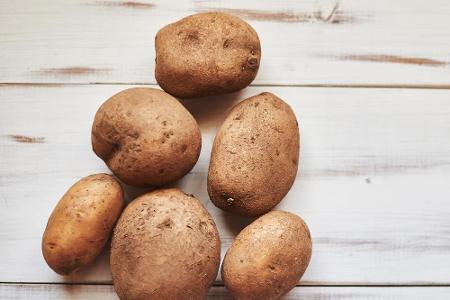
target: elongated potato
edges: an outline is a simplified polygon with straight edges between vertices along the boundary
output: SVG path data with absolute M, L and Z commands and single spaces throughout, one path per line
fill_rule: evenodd
M 303 275 L 309 263 L 311 257 L 312 245 L 309 229 L 301 218 L 292 213 L 280 211 L 272 211 L 260 217 L 241 231 L 232 244 L 225 256 L 222 268 L 222 278 L 226 287 L 236 300 L 273 300 L 278 299 L 294 287 Z
M 127 207 L 120 218 L 114 231 L 111 252 L 111 271 L 115 289 L 121 299 L 133 300 L 198 299 L 204 299 L 217 274 L 220 262 L 220 240 L 215 223 L 200 201 L 191 195 L 187 195 L 178 189 L 162 189 L 145 194 L 132 201 Z
M 112 176 L 105 174 L 95 174 L 83 178 L 72 186 L 61 199 L 53 211 L 48 221 L 42 240 L 42 251 L 47 264 L 56 272 L 62 275 L 67 275 L 92 262 L 102 251 L 111 234 L 114 225 L 124 207 L 123 192 L 121 186 Z
M 249 85 L 255 78 L 259 67 L 261 56 L 261 49 L 258 35 L 250 25 L 238 17 L 223 13 L 209 12 L 192 15 L 164 27 L 157 33 L 155 41 L 156 55 L 156 61 L 155 76 L 158 83 L 165 91 L 177 97 L 187 98 L 218 94 L 228 93 L 242 89 Z
M 213 203 L 220 208 L 235 213 L 248 216 L 256 216 L 267 212 L 280 202 L 290 189 L 296 177 L 299 159 L 299 130 L 295 115 L 289 105 L 271 93 L 264 93 L 248 98 L 234 107 L 225 120 L 217 134 L 214 141 L 208 175 L 208 193 Z

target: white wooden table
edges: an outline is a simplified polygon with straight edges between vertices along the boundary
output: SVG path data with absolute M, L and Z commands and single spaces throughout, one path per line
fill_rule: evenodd
M 197 0 L 170 1 L 164 0 L 120 1 L 76 0 L 68 1 L 32 0 L 0 0 L 0 299 L 115 299 L 106 253 L 87 270 L 68 278 L 58 276 L 47 267 L 41 255 L 40 241 L 49 214 L 66 189 L 82 176 L 108 170 L 90 149 L 90 127 L 96 110 L 103 101 L 120 90 L 136 85 L 157 86 L 154 77 L 154 36 L 159 28 L 184 16 L 197 12 L 216 10 L 234 13 L 249 21 L 260 35 L 263 55 L 259 75 L 250 88 L 231 95 L 183 102 L 199 121 L 203 136 L 203 148 L 199 161 L 191 173 L 175 185 L 201 198 L 219 225 L 224 253 L 237 233 L 248 221 L 242 218 L 232 217 L 215 208 L 209 200 L 206 190 L 206 175 L 212 141 L 220 119 L 235 102 L 263 91 L 270 91 L 285 99 L 294 109 L 300 122 L 302 138 L 300 172 L 292 189 L 278 208 L 292 211 L 302 216 L 310 226 L 314 243 L 312 260 L 302 282 L 283 299 L 450 299 L 450 2 L 443 0 L 414 1 L 408 0 L 276 1 L 233 0 L 229 1 Z M 209 299 L 230 299 L 219 277 L 209 295 Z M 140 194 L 146 190 L 127 188 L 128 199 Z

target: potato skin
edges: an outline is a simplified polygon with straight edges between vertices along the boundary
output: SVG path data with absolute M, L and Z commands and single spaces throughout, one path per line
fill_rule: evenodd
M 166 26 L 157 33 L 155 42 L 156 60 L 155 76 L 158 83 L 165 91 L 177 97 L 188 98 L 227 93 L 242 89 L 249 85 L 255 78 L 258 70 L 261 57 L 261 49 L 258 35 L 250 25 L 238 17 L 223 13 L 201 13 L 189 16 Z
M 92 142 L 93 150 L 108 166 L 118 178 L 128 184 L 136 186 L 157 186 L 167 184 L 178 180 L 190 171 L 198 160 L 201 147 L 201 134 L 197 123 L 191 114 L 175 98 L 160 90 L 149 88 L 132 88 L 123 91 L 109 98 L 97 111 L 92 128 Z
M 54 209 L 48 221 L 42 240 L 42 253 L 48 265 L 58 274 L 67 275 L 92 262 L 102 251 L 112 232 L 113 227 L 124 207 L 123 190 L 115 178 L 106 174 L 95 174 L 83 178 L 74 184 L 65 194 Z
M 217 274 L 220 262 L 220 239 L 215 223 L 200 201 L 191 195 L 187 195 L 177 188 L 158 190 L 144 194 L 130 203 L 121 216 L 114 231 L 111 253 L 111 269 L 114 286 L 117 293 L 121 299 L 133 300 L 144 299 L 186 299 L 190 300 L 199 299 L 204 299 Z
M 222 268 L 222 278 L 225 285 L 233 297 L 238 300 L 271 300 L 278 299 L 292 289 L 300 279 L 308 266 L 311 257 L 312 245 L 309 229 L 303 220 L 295 214 L 281 211 L 272 211 L 260 217 L 241 231 L 232 244 L 225 256 Z
M 235 106 L 224 121 L 215 138 L 213 146 L 208 175 L 208 193 L 213 203 L 221 209 L 245 216 L 256 216 L 267 212 L 280 202 L 290 189 L 295 179 L 297 173 L 299 157 L 299 145 L 300 141 L 298 124 L 294 113 L 289 105 L 271 93 L 263 93 L 247 99 Z

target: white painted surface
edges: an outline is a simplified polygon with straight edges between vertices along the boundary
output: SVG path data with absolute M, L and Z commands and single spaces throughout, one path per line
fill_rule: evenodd
M 414 287 L 410 288 L 400 287 L 384 287 L 380 288 L 368 287 L 297 287 L 280 300 L 327 300 L 331 299 L 336 300 L 351 300 L 362 299 L 379 300 L 386 299 L 409 300 L 422 300 L 431 296 L 433 300 L 447 300 L 450 292 L 450 287 Z M 0 296 L 4 296 L 4 299 L 53 300 L 83 300 L 87 299 L 106 300 L 119 299 L 115 293 L 112 286 L 106 285 L 97 286 L 93 285 L 45 285 L 41 284 L 35 285 L 18 285 L 0 284 Z M 209 300 L 233 300 L 224 287 L 213 286 L 209 292 L 208 297 Z
M 108 97 L 131 84 L 154 84 L 154 36 L 161 27 L 185 16 L 200 11 L 219 10 L 237 14 L 249 22 L 260 34 L 263 54 L 260 70 L 252 88 L 231 95 L 184 101 L 201 125 L 204 149 L 194 170 L 176 185 L 200 198 L 216 220 L 221 234 L 224 253 L 239 230 L 250 221 L 223 213 L 212 205 L 206 193 L 206 174 L 212 140 L 224 114 L 237 101 L 263 91 L 274 92 L 292 105 L 299 119 L 302 139 L 300 173 L 290 193 L 278 207 L 301 215 L 309 224 L 314 241 L 313 258 L 301 284 L 318 285 L 296 287 L 285 299 L 448 299 L 450 292 L 450 58 L 450 2 L 443 0 L 420 1 L 416 0 L 311 0 L 255 1 L 173 0 L 103 1 L 89 0 L 50 1 L 0 0 L 0 283 L 0 299 L 116 299 L 111 285 L 92 285 L 111 283 L 107 250 L 90 268 L 68 278 L 59 277 L 46 266 L 40 251 L 40 240 L 49 214 L 60 197 L 79 178 L 95 172 L 108 172 L 102 161 L 93 154 L 90 145 L 90 126 L 96 109 Z M 224 287 L 216 286 L 211 289 L 208 299 L 231 299 Z M 128 198 L 132 199 L 146 190 L 126 187 Z M 301 88 L 292 86 L 321 84 L 321 88 Z M 59 85 L 34 86 L 33 83 L 54 83 Z M 448 89 L 408 89 L 404 87 L 444 88 Z M 348 88 L 325 88 L 331 84 Z M 89 285 L 69 285 L 60 283 L 85 283 Z M 381 86 L 399 87 L 390 89 L 373 88 Z M 444 285 L 448 287 L 431 287 L 425 285 Z
M 301 128 L 301 149 L 300 172 L 292 189 L 278 208 L 298 213 L 309 224 L 314 240 L 314 248 L 312 261 L 302 283 L 326 284 L 450 284 L 450 251 L 450 204 L 448 197 L 450 190 L 450 90 L 394 89 L 361 89 L 273 87 L 268 89 L 287 101 L 295 109 Z M 79 178 L 95 172 L 107 171 L 102 161 L 92 152 L 90 142 L 90 129 L 94 114 L 102 101 L 127 86 L 85 85 L 49 87 L 19 86 L 3 86 L 0 90 L 0 155 L 2 162 L 0 173 L 0 237 L 0 282 L 111 282 L 106 256 L 85 272 L 65 279 L 55 274 L 46 265 L 40 252 L 40 239 L 49 214 L 60 197 Z M 191 173 L 179 182 L 178 186 L 202 199 L 219 226 L 224 252 L 246 220 L 223 213 L 210 202 L 206 190 L 206 177 L 212 141 L 222 115 L 233 102 L 266 90 L 261 87 L 251 87 L 240 93 L 214 99 L 190 100 L 185 103 L 199 121 L 203 136 L 203 148 L 199 161 Z M 31 137 L 43 143 L 22 143 L 15 135 Z M 132 189 L 132 195 L 145 191 Z
M 308 0 L 232 1 L 196 0 L 139 0 L 135 1 L 93 0 L 54 1 L 46 0 L 0 0 L 0 82 L 141 83 L 154 83 L 154 38 L 157 31 L 167 24 L 193 13 L 214 10 L 221 10 L 237 14 L 251 23 L 260 35 L 263 55 L 260 71 L 254 83 L 259 84 L 272 84 L 371 85 L 429 85 L 450 87 L 450 27 L 448 23 L 450 12 L 450 2 L 443 0 L 422 1 L 400 0 Z M 337 11 L 332 13 L 338 1 Z

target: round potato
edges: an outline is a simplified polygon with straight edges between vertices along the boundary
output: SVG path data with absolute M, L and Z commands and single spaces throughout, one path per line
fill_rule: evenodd
M 201 145 L 201 134 L 197 123 L 193 117 L 175 98 L 160 90 L 149 88 L 132 88 L 123 91 L 109 98 L 97 111 L 92 128 L 92 144 L 94 152 L 103 160 L 118 178 L 128 184 L 136 186 L 158 186 L 176 181 L 190 171 L 197 161 L 200 153 Z
M 290 189 L 296 177 L 299 159 L 299 130 L 295 115 L 289 105 L 271 93 L 264 93 L 248 98 L 234 107 L 225 120 L 218 132 L 214 141 L 208 176 L 208 193 L 213 203 L 220 208 L 235 213 L 248 216 L 256 216 L 267 212 L 280 202 Z
M 123 191 L 119 183 L 112 176 L 105 174 L 95 174 L 83 178 L 74 184 L 65 194 L 54 209 L 48 221 L 42 240 L 42 251 L 47 264 L 56 272 L 62 275 L 67 275 L 92 262 L 102 251 L 112 232 L 115 223 L 124 207 Z
M 220 262 L 220 239 L 215 223 L 200 201 L 193 197 L 173 188 L 157 190 L 143 195 L 131 202 L 124 211 L 118 222 L 113 234 L 110 264 L 114 286 L 117 293 L 121 299 L 133 300 L 144 299 L 148 300 L 155 299 L 161 300 L 168 299 L 204 299 L 217 274 Z
M 311 257 L 312 245 L 309 229 L 301 218 L 292 213 L 279 211 L 273 211 L 262 216 L 242 230 L 233 242 L 225 256 L 222 268 L 222 278 L 226 287 L 234 298 L 238 300 L 271 300 L 278 299 L 294 287 L 300 279 L 308 266 Z
M 188 98 L 233 92 L 245 88 L 253 81 L 258 71 L 261 55 L 261 49 L 258 35 L 250 25 L 238 17 L 223 13 L 201 13 L 186 17 L 177 22 L 167 25 L 157 33 L 155 42 L 156 54 L 156 61 L 155 76 L 158 83 L 165 91 L 177 97 Z

